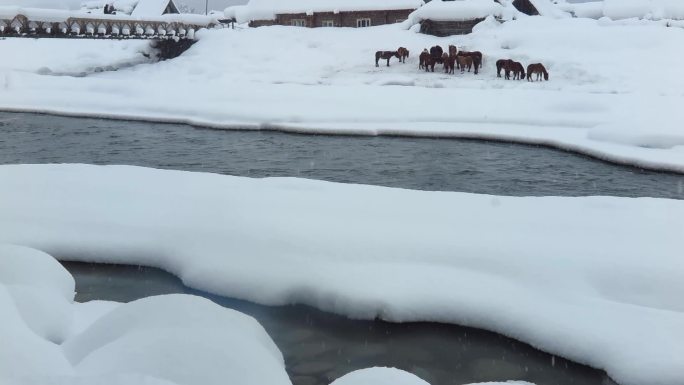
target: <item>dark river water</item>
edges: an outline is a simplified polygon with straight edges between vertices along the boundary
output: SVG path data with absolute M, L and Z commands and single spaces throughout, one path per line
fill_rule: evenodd
M 274 132 L 209 130 L 180 125 L 58 117 L 45 115 L 0 113 L 0 164 L 25 163 L 64 163 L 125 164 L 256 177 L 291 176 L 349 183 L 359 183 L 427 190 L 457 191 L 522 196 L 560 195 L 565 196 L 606 195 L 634 197 L 645 196 L 684 199 L 684 176 L 614 165 L 584 157 L 540 147 L 479 141 L 414 138 L 293 135 Z M 98 299 L 128 301 L 156 294 L 189 293 L 205 296 L 220 304 L 252 315 L 264 326 L 284 354 L 288 372 L 295 385 L 323 385 L 352 370 L 372 366 L 393 366 L 412 372 L 434 385 L 442 385 L 501 380 L 526 380 L 540 385 L 613 384 L 605 373 L 539 351 L 525 344 L 494 333 L 452 325 L 425 323 L 394 324 L 378 321 L 353 321 L 304 306 L 267 307 L 196 291 L 186 287 L 174 276 L 154 268 L 74 263 L 64 263 L 76 278 L 78 302 Z
M 269 307 L 213 295 L 185 287 L 177 277 L 158 269 L 143 267 L 62 262 L 76 279 L 76 300 L 82 302 L 98 299 L 126 302 L 152 295 L 179 293 L 201 295 L 222 305 L 253 316 L 262 324 L 284 355 L 287 371 L 295 385 L 327 385 L 335 379 L 353 370 L 375 366 L 396 367 L 413 373 L 434 385 L 451 385 L 490 381 L 525 380 L 541 385 L 606 385 L 614 383 L 603 372 L 537 350 L 528 345 L 495 333 L 454 325 L 431 323 L 407 323 L 401 324 L 378 321 L 359 321 L 319 311 L 307 306 L 293 306 Z
M 552 149 L 515 144 L 478 141 L 416 138 L 300 135 L 274 132 L 209 130 L 169 124 L 58 117 L 46 115 L 0 113 L 0 163 L 62 163 L 127 164 L 159 168 L 210 172 L 254 177 L 289 176 L 349 183 L 357 183 L 427 190 L 458 191 L 500 195 L 531 196 L 555 195 L 562 196 L 606 195 L 634 197 L 644 196 L 683 199 L 684 195 L 684 175 L 662 173 L 615 165 Z

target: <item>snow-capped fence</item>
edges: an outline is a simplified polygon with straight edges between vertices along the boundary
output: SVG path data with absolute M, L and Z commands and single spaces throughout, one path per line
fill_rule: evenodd
M 114 38 L 118 39 L 125 38 L 156 39 L 194 39 L 195 31 L 204 28 L 213 28 L 221 25 L 218 21 L 210 17 L 195 15 L 166 15 L 148 20 L 144 20 L 126 15 L 99 15 L 64 13 L 30 12 L 11 14 L 0 9 L 0 36 L 29 37 L 47 37 Z

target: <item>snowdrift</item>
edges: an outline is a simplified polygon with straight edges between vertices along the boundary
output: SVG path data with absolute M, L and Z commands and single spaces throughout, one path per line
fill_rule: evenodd
M 495 331 L 527 342 L 546 351 L 601 368 L 623 385 L 678 384 L 684 376 L 684 310 L 679 293 L 684 292 L 684 269 L 680 253 L 684 213 L 684 201 L 601 197 L 571 198 L 522 198 L 416 191 L 285 178 L 255 179 L 121 166 L 51 165 L 0 166 L 0 241 L 36 247 L 58 257 L 84 261 L 151 265 L 170 271 L 195 288 L 270 305 L 301 303 L 354 318 L 456 323 Z M 95 373 L 106 368 L 105 358 L 79 359 L 92 348 L 69 353 L 70 361 Z M 130 351 L 128 339 L 110 348 L 113 355 Z M 132 363 L 122 359 L 110 364 L 126 366 Z M 118 335 L 114 326 L 100 327 Z

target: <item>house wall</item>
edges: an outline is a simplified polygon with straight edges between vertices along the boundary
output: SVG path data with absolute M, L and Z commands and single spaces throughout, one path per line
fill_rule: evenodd
M 292 14 L 278 14 L 275 20 L 256 20 L 249 23 L 250 27 L 257 27 L 271 25 L 292 25 L 292 21 L 298 19 L 305 20 L 305 27 L 322 27 L 325 20 L 332 20 L 335 27 L 357 27 L 357 19 L 368 18 L 371 20 L 371 26 L 381 25 L 394 23 L 398 21 L 402 21 L 407 19 L 409 14 L 414 11 L 411 8 L 406 10 L 368 11 L 338 12 L 339 13 L 329 12 L 321 12 L 308 15 L 304 13 Z

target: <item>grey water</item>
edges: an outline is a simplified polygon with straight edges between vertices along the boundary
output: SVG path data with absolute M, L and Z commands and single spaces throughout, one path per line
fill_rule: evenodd
M 0 164 L 25 163 L 67 163 L 120 164 L 255 177 L 284 176 L 425 190 L 454 191 L 513 196 L 575 196 L 600 195 L 684 199 L 684 175 L 641 170 L 637 168 L 614 165 L 582 156 L 547 148 L 516 144 L 466 140 L 388 137 L 302 135 L 265 131 L 230 131 L 196 128 L 185 125 L 61 117 L 46 115 L 0 113 Z
M 684 175 L 656 172 L 615 165 L 552 149 L 515 144 L 479 141 L 414 138 L 297 135 L 263 131 L 230 131 L 203 129 L 184 125 L 61 117 L 36 114 L 0 113 L 0 164 L 29 163 L 66 163 L 123 164 L 254 177 L 290 176 L 348 183 L 360 183 L 404 188 L 520 196 L 560 195 L 565 196 L 605 195 L 632 197 L 684 198 Z M 187 293 L 204 296 L 220 304 L 253 315 L 266 329 L 284 354 L 287 369 L 295 385 L 323 385 L 352 370 L 372 366 L 394 366 L 414 373 L 434 385 L 460 384 L 485 381 L 524 380 L 541 385 L 584 385 L 613 384 L 605 373 L 537 350 L 528 345 L 494 333 L 452 325 L 425 323 L 392 324 L 387 322 L 350 320 L 303 306 L 266 307 L 196 291 L 186 287 L 175 277 L 156 268 L 64 263 L 77 280 L 77 301 L 102 300 L 128 301 L 156 294 Z
M 180 293 L 203 296 L 221 305 L 250 315 L 260 322 L 284 355 L 287 371 L 294 385 L 327 385 L 337 378 L 354 370 L 376 366 L 396 367 L 414 374 L 434 385 L 452 385 L 479 382 L 515 380 L 527 381 L 540 385 L 604 385 L 615 384 L 605 373 L 538 350 L 526 344 L 492 332 L 455 325 L 431 323 L 396 323 L 352 320 L 301 305 L 285 306 L 263 306 L 248 302 L 213 295 L 188 288 L 176 277 L 161 270 L 148 267 L 62 262 L 76 280 L 76 301 L 107 300 L 126 302 L 153 295 Z

